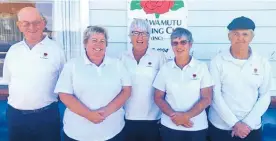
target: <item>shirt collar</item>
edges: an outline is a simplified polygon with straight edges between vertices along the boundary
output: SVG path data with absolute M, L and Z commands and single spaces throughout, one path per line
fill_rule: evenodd
M 187 65 L 187 67 L 194 67 L 196 64 L 195 58 L 191 56 L 191 60 L 190 61 Z M 176 64 L 175 57 L 172 62 L 172 68 L 179 68 Z
M 133 58 L 134 58 L 133 49 L 129 49 L 127 52 L 127 55 Z M 148 48 L 144 56 L 151 55 L 152 53 L 152 49 L 150 49 Z
M 231 47 L 230 46 L 229 50 L 226 51 L 222 56 L 223 59 L 227 61 L 234 61 L 235 59 L 230 52 Z M 250 54 L 249 52 L 250 55 L 248 59 L 246 60 L 252 60 L 255 56 L 255 54 L 252 50 L 250 46 L 249 48 L 249 50 Z
M 97 66 L 89 60 L 87 56 L 87 55 L 86 53 L 83 57 L 84 59 L 84 63 L 87 65 L 94 65 Z M 101 65 L 99 66 L 104 66 L 108 64 L 109 61 L 107 57 L 105 56 Z
M 41 44 L 39 45 L 44 45 L 48 43 L 49 39 L 50 40 L 48 36 L 46 35 L 40 42 L 35 45 Z M 24 38 L 22 43 L 27 47 L 29 47 L 27 43 L 26 42 L 25 38 Z

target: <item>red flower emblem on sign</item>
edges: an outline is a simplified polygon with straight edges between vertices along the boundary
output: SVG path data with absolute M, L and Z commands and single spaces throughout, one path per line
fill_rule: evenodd
M 146 13 L 149 14 L 157 13 L 158 14 L 163 14 L 169 11 L 174 5 L 174 1 L 172 0 L 146 0 L 148 1 L 142 0 L 141 2 L 141 6 Z
M 155 14 L 155 17 L 158 18 L 159 18 L 160 14 L 163 14 L 169 12 L 170 10 L 172 11 L 176 11 L 181 8 L 184 7 L 184 3 L 183 0 L 132 0 L 130 4 L 130 10 L 138 10 L 142 9 L 144 10 L 146 14 Z

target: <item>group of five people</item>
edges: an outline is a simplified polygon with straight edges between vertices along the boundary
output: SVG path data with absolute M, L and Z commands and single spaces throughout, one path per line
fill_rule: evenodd
M 250 19 L 245 17 L 239 17 L 233 20 L 228 26 L 229 31 L 228 36 L 231 43 L 229 50 L 221 53 L 212 59 L 209 66 L 190 55 L 193 42 L 192 34 L 189 30 L 179 27 L 172 32 L 170 41 L 175 58 L 168 61 L 163 53 L 150 49 L 148 45 L 151 29 L 146 20 L 134 19 L 130 26 L 129 35 L 133 48 L 123 53 L 117 59 L 106 56 L 106 51 L 108 44 L 108 37 L 107 32 L 104 28 L 97 26 L 89 26 L 83 33 L 83 44 L 86 55 L 72 59 L 65 63 L 65 59 L 62 49 L 54 41 L 43 35 L 43 31 L 45 27 L 45 22 L 36 8 L 27 7 L 22 9 L 18 14 L 18 28 L 24 35 L 24 40 L 12 46 L 7 54 L 4 65 L 4 79 L 9 85 L 9 92 L 7 114 L 9 135 L 10 141 L 60 141 L 60 120 L 57 100 L 58 96 L 66 107 L 63 120 L 64 141 L 192 141 L 205 141 L 208 133 L 212 141 L 261 141 L 261 117 L 268 108 L 270 101 L 271 72 L 269 62 L 252 50 L 249 45 L 254 36 L 255 23 Z

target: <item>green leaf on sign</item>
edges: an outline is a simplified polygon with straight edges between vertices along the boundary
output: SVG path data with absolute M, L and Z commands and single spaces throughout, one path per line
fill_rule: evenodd
M 171 9 L 173 11 L 175 11 L 183 7 L 184 7 L 184 2 L 181 0 L 175 0 L 174 5 Z
M 158 19 L 160 16 L 160 14 L 155 13 L 155 17 Z
M 140 0 L 132 0 L 130 6 L 130 10 L 142 9 L 142 8 L 140 4 Z

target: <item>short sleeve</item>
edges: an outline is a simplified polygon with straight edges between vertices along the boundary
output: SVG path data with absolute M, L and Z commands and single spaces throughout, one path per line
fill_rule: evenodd
M 9 84 L 11 75 L 11 73 L 9 67 L 11 54 L 10 50 L 11 52 L 11 48 L 7 53 L 5 59 L 4 58 L 3 71 L 3 81 L 2 79 L 3 83 L 8 84 Z
M 121 60 L 118 60 L 118 61 L 117 65 L 118 63 L 119 73 L 121 77 L 121 82 L 122 86 L 131 86 L 131 76 L 129 72 L 128 72 L 126 68 L 123 64 Z
M 61 93 L 74 94 L 73 86 L 73 82 L 72 78 L 74 66 L 73 62 L 69 62 L 65 64 L 57 82 L 55 89 L 55 93 Z
M 65 54 L 63 50 L 61 50 L 60 53 L 60 63 L 59 72 L 60 74 L 62 70 L 66 61 Z
M 165 73 L 166 69 L 165 67 L 167 66 L 163 66 L 158 73 L 154 81 L 153 86 L 155 88 L 161 91 L 165 92 L 166 90 L 166 78 Z
M 272 78 L 271 83 L 272 84 L 271 87 L 271 96 L 276 96 L 276 79 L 274 78 Z M 272 74 L 272 76 L 273 76 L 273 75 Z
M 164 53 L 161 53 L 159 61 L 159 63 L 160 69 L 166 62 L 167 64 L 167 59 Z
M 206 64 L 202 64 L 202 68 L 203 74 L 200 84 L 200 88 L 204 88 L 209 87 L 214 85 L 214 81 L 213 80 Z

